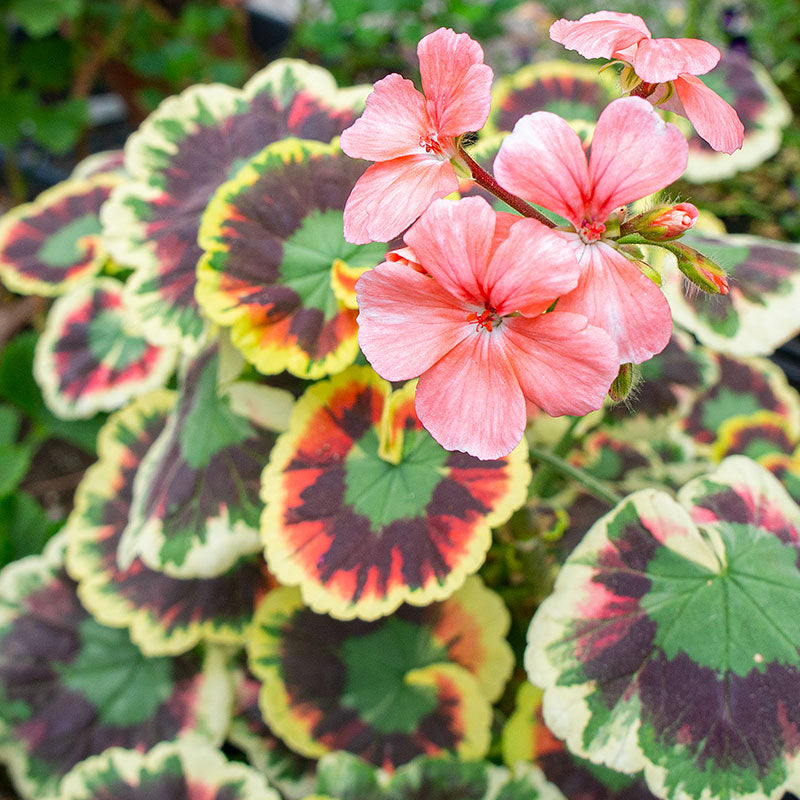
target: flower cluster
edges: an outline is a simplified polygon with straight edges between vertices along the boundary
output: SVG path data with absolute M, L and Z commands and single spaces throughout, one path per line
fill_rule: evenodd
M 654 38 L 641 18 L 633 14 L 602 11 L 588 14 L 576 21 L 560 19 L 551 26 L 550 33 L 552 39 L 588 58 L 606 58 L 622 62 L 625 66 L 620 80 L 625 90 L 644 97 L 652 103 L 689 119 L 699 134 L 716 150 L 730 154 L 742 146 L 743 126 L 735 110 L 697 77 L 708 72 L 716 66 L 722 56 L 716 48 L 703 40 Z
M 711 113 L 697 112 L 712 92 L 694 77 L 714 67 L 720 52 L 700 40 L 654 40 L 643 22 L 633 15 L 601 12 L 574 22 L 560 20 L 551 27 L 552 38 L 590 58 L 602 56 L 626 63 L 620 80 L 628 96 L 612 101 L 598 118 L 588 157 L 581 138 L 564 119 L 545 111 L 524 116 L 502 143 L 490 176 L 464 150 L 464 134 L 480 130 L 489 113 L 492 74 L 479 45 L 467 36 L 443 28 L 420 40 L 418 51 L 424 94 L 396 73 L 376 83 L 363 116 L 341 135 L 341 147 L 349 156 L 374 161 L 355 186 L 344 212 L 345 237 L 351 242 L 388 241 L 404 232 L 405 246 L 361 277 L 357 285 L 359 345 L 378 374 L 395 382 L 419 377 L 415 405 L 420 421 L 443 446 L 489 460 L 509 453 L 522 438 L 531 405 L 551 415 L 582 415 L 599 408 L 619 374 L 661 352 L 670 338 L 673 319 L 656 270 L 646 262 L 641 244 L 673 251 L 684 274 L 704 291 L 727 293 L 725 275 L 714 263 L 676 239 L 695 224 L 698 211 L 689 203 L 659 205 L 644 213 L 628 217 L 627 205 L 660 191 L 682 175 L 688 159 L 688 143 L 678 128 L 660 119 L 659 106 L 685 114 L 713 147 L 729 152 L 742 144 L 742 130 L 734 111 L 717 95 Z M 482 197 L 447 198 L 459 189 L 459 173 L 508 204 L 517 214 L 496 211 Z

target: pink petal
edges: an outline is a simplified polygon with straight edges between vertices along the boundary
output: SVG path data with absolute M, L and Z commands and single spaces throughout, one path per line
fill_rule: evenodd
M 426 270 L 420 265 L 416 256 L 412 248 L 408 247 L 402 247 L 395 250 L 391 250 L 386 253 L 385 258 L 386 262 L 401 262 L 418 272 L 424 274 L 428 274 Z
M 518 214 L 506 212 L 495 212 L 495 226 L 492 253 L 493 254 L 496 250 L 507 238 L 513 225 L 524 220 Z
M 526 413 L 523 395 L 499 332 L 476 332 L 473 328 L 472 334 L 451 351 L 420 377 L 415 398 L 415 407 L 420 420 L 436 441 L 449 450 L 460 450 L 482 459 L 495 459 L 507 455 L 522 439 L 526 422 Z
M 341 134 L 340 147 L 348 156 L 374 161 L 384 161 L 407 155 L 420 154 L 424 151 L 420 144 L 420 138 L 430 133 L 432 126 L 427 110 L 424 96 L 414 88 L 413 83 L 394 73 L 375 83 L 373 92 L 367 97 L 365 110 L 360 118 Z
M 483 286 L 492 246 L 495 223 L 495 213 L 486 201 L 479 197 L 467 197 L 456 202 L 443 200 L 432 203 L 428 210 L 405 235 L 404 240 L 413 249 L 420 264 L 450 294 L 466 303 L 481 306 L 486 299 Z
M 571 312 L 584 315 L 590 323 L 605 330 L 618 346 L 620 363 L 641 363 L 664 349 L 671 336 L 672 322 L 669 306 L 661 290 L 626 257 L 603 241 L 584 246 L 576 236 L 578 257 L 584 271 L 575 290 L 561 298 L 556 307 L 559 312 Z
M 484 282 L 491 304 L 500 315 L 510 314 L 518 311 L 527 316 L 533 316 L 543 313 L 557 297 L 575 288 L 580 272 L 580 267 L 570 246 L 558 235 L 534 219 L 520 219 L 511 228 L 507 238 L 496 250 L 489 265 Z
M 499 183 L 509 191 L 561 215 L 580 228 L 584 215 L 585 204 L 591 193 L 587 162 L 580 138 L 563 119 L 550 112 L 537 112 L 518 119 L 512 133 L 506 137 L 494 162 L 494 174 Z
M 556 310 L 534 319 L 519 317 L 503 321 L 508 345 L 517 354 L 513 363 L 525 397 L 551 416 L 569 415 L 583 415 L 601 406 L 608 390 L 618 371 L 619 360 L 617 347 L 605 331 L 589 324 L 584 316 Z
M 698 134 L 710 144 L 713 149 L 729 154 L 742 147 L 744 135 L 744 127 L 734 108 L 699 79 L 691 75 L 682 75 L 674 81 L 677 96 L 685 111 L 685 115 L 692 123 Z
M 593 188 L 588 210 L 591 220 L 603 222 L 615 208 L 646 196 L 665 187 L 681 176 L 686 166 L 688 155 L 688 145 L 683 135 L 676 126 L 664 122 L 648 102 L 638 96 L 613 100 L 600 115 L 593 137 L 589 161 L 589 173 Z
M 550 26 L 550 38 L 555 41 L 589 59 L 598 58 L 613 58 L 618 56 L 619 52 L 626 49 L 651 36 L 650 32 L 641 18 L 633 14 L 603 11 L 586 14 L 580 20 L 574 21 L 559 19 Z
M 440 136 L 456 136 L 468 131 L 476 131 L 482 128 L 489 114 L 491 98 L 490 94 L 493 75 L 491 68 L 483 63 L 483 52 L 481 46 L 466 34 L 457 34 L 451 29 L 441 28 L 421 39 L 417 47 L 423 89 L 427 102 L 428 111 L 436 131 Z
M 389 241 L 404 231 L 435 200 L 456 191 L 459 184 L 451 163 L 425 155 L 403 157 L 377 163 L 368 168 L 355 185 L 347 201 L 344 212 L 344 234 L 347 241 L 357 245 L 373 241 Z
M 462 341 L 475 332 L 475 326 L 467 321 L 468 311 L 431 278 L 416 271 L 402 262 L 385 262 L 361 275 L 356 285 L 357 298 L 360 312 L 358 318 L 358 341 L 367 359 L 378 373 L 388 380 L 405 380 L 419 376 Z
M 658 38 L 640 42 L 633 61 L 634 72 L 643 80 L 652 83 L 661 83 L 672 80 L 682 73 L 688 73 L 692 75 L 705 74 L 716 66 L 721 56 L 720 51 L 711 44 L 701 40 L 684 38 L 680 39 Z

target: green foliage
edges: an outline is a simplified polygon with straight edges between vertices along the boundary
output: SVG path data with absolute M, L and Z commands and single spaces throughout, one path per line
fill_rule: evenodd
M 39 553 L 59 525 L 50 521 L 41 505 L 30 495 L 20 489 L 40 440 L 40 434 L 32 429 L 23 432 L 24 414 L 16 407 L 2 402 L 0 406 L 0 567 L 28 555 Z M 4 353 L 3 362 L 7 361 Z M 12 361 L 14 355 L 12 346 Z
M 60 527 L 60 522 L 50 520 L 39 502 L 26 492 L 17 490 L 0 499 L 0 564 L 4 565 L 24 557 L 40 553 L 47 542 Z
M 0 355 L 0 396 L 25 414 L 31 426 L 30 437 L 37 445 L 51 438 L 61 439 L 94 455 L 97 434 L 106 417 L 101 414 L 89 420 L 66 421 L 58 418 L 45 407 L 40 391 L 32 375 L 33 354 L 37 338 L 36 332 L 26 331 L 7 344 Z
M 73 20 L 79 16 L 84 6 L 84 0 L 11 0 L 8 9 L 13 19 L 17 21 L 26 33 L 33 37 L 41 37 L 53 33 L 62 23 Z
M 126 38 L 126 49 L 130 48 L 125 63 L 139 76 L 156 85 L 145 85 L 137 91 L 136 99 L 148 111 L 153 110 L 162 99 L 196 83 L 219 82 L 235 85 L 243 83 L 250 71 L 248 54 L 243 45 L 243 35 L 234 9 L 202 0 L 183 5 L 177 18 L 157 15 L 147 8 L 130 20 Z M 228 43 L 221 53 L 215 45 L 216 41 L 227 38 Z
M 232 7 L 205 0 L 182 3 L 180 13 L 174 18 L 161 4 L 132 0 L 6 0 L 0 4 L 4 22 L 0 27 L 0 146 L 5 149 L 6 172 L 17 202 L 26 199 L 25 186 L 17 167 L 16 149 L 29 140 L 51 154 L 61 155 L 73 151 L 87 131 L 89 120 L 87 97 L 109 63 L 114 62 L 133 74 L 137 83 L 127 100 L 136 115 L 153 109 L 162 99 L 195 83 L 219 81 L 236 85 L 242 83 L 250 71 L 250 55 L 242 25 L 247 16 Z
M 341 85 L 378 80 L 390 71 L 401 71 L 410 78 L 417 66 L 413 57 L 419 38 L 440 27 L 450 27 L 460 32 L 466 32 L 478 39 L 486 39 L 501 34 L 503 14 L 520 4 L 521 0 L 499 0 L 489 3 L 478 0 L 446 0 L 440 3 L 422 5 L 414 0 L 330 0 L 329 14 L 319 15 L 311 3 L 306 2 L 293 32 L 291 50 L 301 56 L 325 65 L 337 78 Z

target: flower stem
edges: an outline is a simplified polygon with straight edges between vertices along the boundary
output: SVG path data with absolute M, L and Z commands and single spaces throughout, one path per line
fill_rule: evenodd
M 474 182 L 504 202 L 524 216 L 535 219 L 551 228 L 555 228 L 557 224 L 550 220 L 525 201 L 502 188 L 491 175 L 472 159 L 460 145 L 457 152 L 459 156 L 469 169 Z
M 623 498 L 604 483 L 583 470 L 570 464 L 546 449 L 531 447 L 530 452 L 532 457 L 552 467 L 558 472 L 574 479 L 589 492 L 599 499 L 604 501 L 613 507 L 619 503 Z
M 529 486 L 528 493 L 529 498 L 536 497 L 540 497 L 548 482 L 557 471 L 550 464 L 542 463 L 537 470 Z M 568 426 L 552 450 L 552 454 L 559 457 L 565 456 L 569 450 L 574 440 L 573 432 L 582 418 L 577 416 L 571 418 Z

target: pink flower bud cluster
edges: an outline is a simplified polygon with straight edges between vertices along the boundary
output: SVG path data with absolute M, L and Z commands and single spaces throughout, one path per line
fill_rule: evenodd
M 480 129 L 488 118 L 492 75 L 479 45 L 466 35 L 442 28 L 422 39 L 418 47 L 423 93 L 397 74 L 377 82 L 360 119 L 341 135 L 341 147 L 350 156 L 374 161 L 356 185 L 345 208 L 344 235 L 350 242 L 387 241 L 404 232 L 405 247 L 362 276 L 357 284 L 360 347 L 376 371 L 390 381 L 419 378 L 415 400 L 418 418 L 441 445 L 487 459 L 503 457 L 520 442 L 527 422 L 526 406 L 533 405 L 552 415 L 581 415 L 598 408 L 627 365 L 644 362 L 665 347 L 673 330 L 669 305 L 647 266 L 630 253 L 638 242 L 668 247 L 685 274 L 706 291 L 727 292 L 723 271 L 676 239 L 695 224 L 698 210 L 690 204 L 662 205 L 626 220 L 626 205 L 663 189 L 684 173 L 689 149 L 682 132 L 658 116 L 655 90 L 612 101 L 599 117 L 588 158 L 578 134 L 558 115 L 540 111 L 521 118 L 502 144 L 490 176 L 462 148 L 462 135 Z M 653 39 L 639 17 L 601 12 L 573 23 L 561 20 L 552 27 L 553 38 L 591 57 L 603 54 L 629 63 L 643 81 L 671 84 L 687 110 L 692 107 L 685 89 L 691 76 L 716 64 L 710 45 L 683 39 L 672 49 Z M 469 170 L 475 182 L 509 204 L 518 214 L 497 212 L 483 198 L 443 199 L 459 189 L 456 167 Z M 536 210 L 537 205 L 568 222 L 561 228 Z M 668 71 L 663 62 L 671 53 L 678 60 Z

